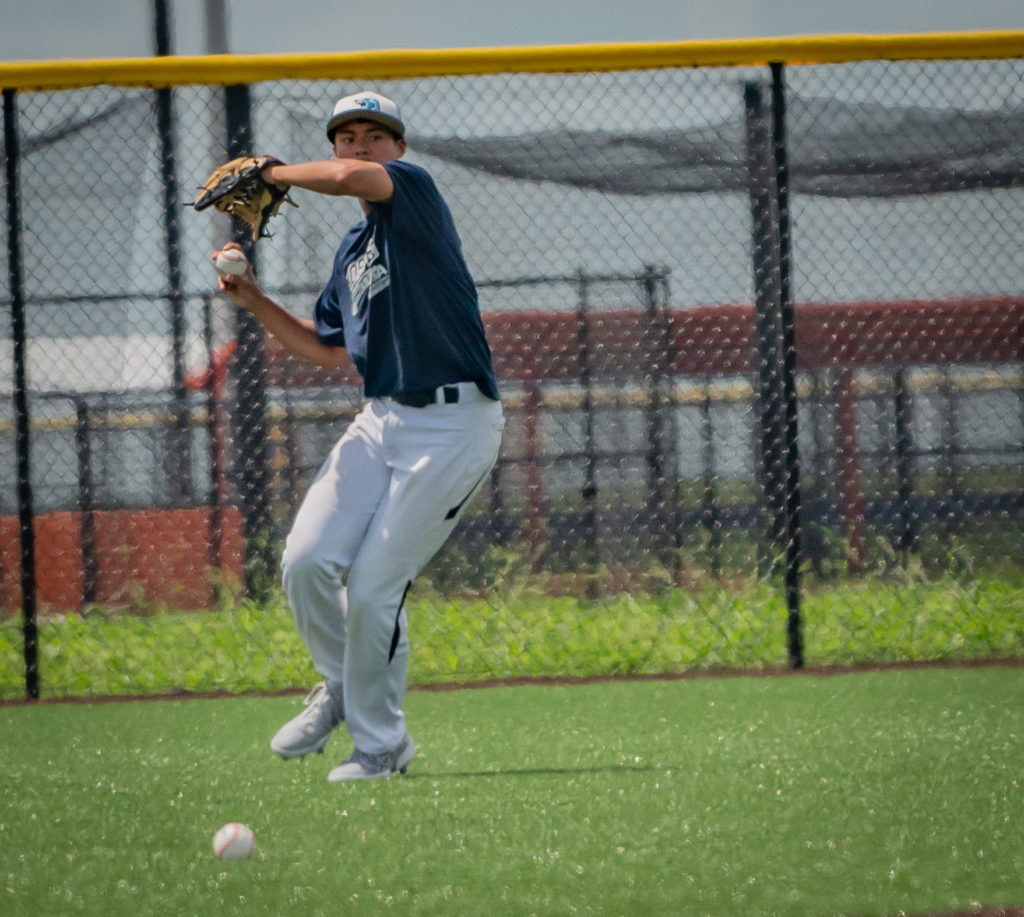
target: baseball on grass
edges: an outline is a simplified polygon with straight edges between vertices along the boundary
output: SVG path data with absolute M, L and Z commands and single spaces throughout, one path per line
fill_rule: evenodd
M 215 834 L 213 840 L 213 849 L 216 856 L 223 860 L 245 859 L 251 857 L 255 849 L 255 841 L 253 832 L 247 825 L 235 822 L 224 824 Z
M 224 249 L 217 254 L 215 261 L 216 270 L 223 276 L 244 274 L 248 266 L 248 262 L 244 252 L 239 249 Z

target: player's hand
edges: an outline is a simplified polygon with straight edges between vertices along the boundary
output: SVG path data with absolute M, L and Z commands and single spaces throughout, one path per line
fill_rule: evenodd
M 289 190 L 290 186 L 285 182 L 279 181 L 275 181 L 271 174 L 276 169 L 285 164 L 278 161 L 270 163 L 263 168 L 260 173 L 261 178 L 268 184 L 285 193 Z
M 222 249 L 214 251 L 211 256 L 217 275 L 218 288 L 232 300 L 238 307 L 251 310 L 262 295 L 261 291 L 250 264 L 246 260 L 244 273 L 239 274 L 227 273 L 217 267 L 217 261 L 222 251 L 234 250 L 242 251 L 241 246 L 234 242 L 228 242 Z

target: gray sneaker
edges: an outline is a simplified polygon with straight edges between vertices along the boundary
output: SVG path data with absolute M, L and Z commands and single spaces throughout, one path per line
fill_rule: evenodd
M 351 756 L 328 774 L 328 782 L 339 782 L 353 780 L 364 780 L 380 778 L 389 778 L 395 773 L 405 773 L 415 754 L 415 745 L 407 734 L 398 747 L 388 752 L 377 754 L 365 753 L 356 748 Z
M 320 682 L 309 693 L 303 702 L 305 709 L 280 729 L 270 742 L 272 750 L 284 758 L 302 757 L 313 752 L 322 753 L 330 735 L 344 719 L 344 709 L 341 686 L 337 683 Z

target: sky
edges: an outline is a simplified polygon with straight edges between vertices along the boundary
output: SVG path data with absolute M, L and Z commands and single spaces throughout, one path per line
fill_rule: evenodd
M 239 53 L 329 52 L 411 48 L 461 48 L 512 45 L 555 45 L 597 42 L 634 42 L 853 33 L 884 34 L 983 30 L 1024 29 L 1024 0 L 625 0 L 364 0 L 358 3 L 334 0 L 223 0 L 227 5 L 228 51 Z M 0 60 L 150 56 L 154 51 L 153 0 L 0 0 Z M 172 9 L 173 53 L 202 54 L 207 50 L 204 25 L 206 4 L 221 0 L 166 0 Z

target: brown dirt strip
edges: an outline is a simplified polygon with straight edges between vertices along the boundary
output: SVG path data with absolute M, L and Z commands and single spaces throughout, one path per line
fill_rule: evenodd
M 438 692 L 521 686 L 568 686 L 598 683 L 653 681 L 678 681 L 735 678 L 830 677 L 862 673 L 935 669 L 947 670 L 1001 668 L 1024 668 L 1024 657 L 974 660 L 944 660 L 913 662 L 871 663 L 825 666 L 807 666 L 801 669 L 784 668 L 698 669 L 680 673 L 526 677 L 487 679 L 409 686 L 410 691 Z M 93 704 L 150 701 L 223 699 L 237 697 L 288 697 L 309 692 L 308 687 L 246 692 L 214 691 L 198 692 L 174 691 L 163 694 L 132 695 L 72 696 L 33 700 L 26 698 L 0 699 L 0 707 L 40 704 Z M 1010 911 L 1005 917 L 1024 917 Z

